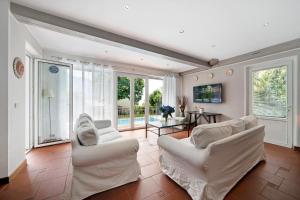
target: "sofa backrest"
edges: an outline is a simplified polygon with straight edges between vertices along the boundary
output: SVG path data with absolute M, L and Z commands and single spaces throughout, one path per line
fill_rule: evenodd
M 220 174 L 225 174 L 229 171 L 234 171 L 235 166 L 246 164 L 249 164 L 249 162 L 253 162 L 253 160 L 264 152 L 264 143 L 263 141 L 265 133 L 264 128 L 266 127 L 263 125 L 259 125 L 254 127 L 236 134 L 230 136 L 226 138 L 219 140 L 208 145 L 209 151 L 210 153 L 208 163 L 208 168 L 212 173 L 209 175 L 211 179 L 218 176 L 223 176 Z

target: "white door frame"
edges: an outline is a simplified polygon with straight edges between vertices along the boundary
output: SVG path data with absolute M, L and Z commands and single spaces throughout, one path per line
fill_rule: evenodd
M 246 115 L 251 114 L 252 114 L 252 107 L 251 109 L 252 104 L 251 99 L 252 101 L 251 91 L 252 93 L 252 72 L 255 71 L 274 68 L 280 66 L 287 66 L 287 107 L 288 105 L 287 117 L 286 119 L 282 119 L 274 117 L 271 117 L 257 116 L 258 119 L 262 119 L 276 121 L 286 121 L 287 123 L 287 139 L 286 144 L 277 144 L 280 145 L 285 146 L 290 148 L 293 147 L 293 143 L 294 127 L 293 128 L 294 120 L 295 106 L 293 106 L 294 97 L 293 96 L 293 73 L 294 69 L 295 57 L 285 57 L 287 58 L 283 58 L 275 60 L 263 62 L 246 66 L 245 69 L 245 100 L 244 105 L 245 111 L 244 111 Z
M 34 101 L 33 96 L 34 98 L 33 83 L 33 72 L 34 62 L 34 58 L 27 50 L 25 56 L 29 58 L 29 66 L 25 66 L 29 68 L 28 70 L 28 74 L 27 75 L 29 80 L 29 84 L 28 86 L 29 88 L 28 93 L 29 91 L 28 98 L 29 102 L 28 103 L 27 101 L 28 105 L 25 105 L 29 107 L 28 112 L 29 117 L 28 126 L 29 131 L 28 129 L 29 134 L 27 139 L 29 139 L 29 149 L 26 150 L 26 153 L 30 151 L 34 146 L 34 118 L 33 120 L 34 111 L 33 106 L 34 108 Z
M 34 81 L 33 84 L 34 96 L 33 100 L 34 104 L 34 118 L 33 116 L 34 122 L 34 147 L 40 147 L 69 142 L 71 141 L 70 138 L 73 132 L 73 66 L 72 64 L 49 60 L 45 59 L 41 59 L 35 58 L 34 60 L 33 73 L 33 77 Z M 47 62 L 55 64 L 60 65 L 68 66 L 70 68 L 69 81 L 69 133 L 69 139 L 61 141 L 54 142 L 43 144 L 39 144 L 38 140 L 39 126 L 39 119 L 38 121 L 39 115 L 39 103 L 38 99 L 39 89 L 39 75 L 38 62 Z

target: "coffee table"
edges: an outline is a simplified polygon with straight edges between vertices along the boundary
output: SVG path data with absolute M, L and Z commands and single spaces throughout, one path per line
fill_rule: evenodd
M 147 139 L 148 132 L 151 132 L 156 134 L 160 137 L 161 135 L 165 135 L 180 132 L 182 132 L 182 130 L 176 130 L 175 132 L 175 128 L 178 126 L 188 125 L 188 122 L 182 121 L 183 120 L 171 119 L 166 120 L 168 121 L 162 120 L 160 120 L 146 123 L 146 132 L 145 130 L 146 137 Z M 164 129 L 172 129 L 172 131 L 170 132 L 166 132 L 162 133 L 161 130 Z

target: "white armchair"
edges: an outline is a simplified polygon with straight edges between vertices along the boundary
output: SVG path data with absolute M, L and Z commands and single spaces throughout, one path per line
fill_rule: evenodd
M 103 132 L 98 135 L 98 141 L 97 145 L 89 146 L 84 146 L 80 144 L 77 137 L 74 138 L 72 142 L 72 153 L 73 175 L 71 194 L 71 200 L 79 200 L 100 192 L 123 185 L 130 182 L 136 181 L 141 173 L 141 169 L 137 160 L 137 153 L 140 145 L 136 139 L 126 139 L 119 136 L 117 137 L 111 135 L 119 134 L 118 131 L 111 127 L 111 120 L 98 120 L 94 121 L 95 127 L 100 131 L 104 129 L 108 129 L 108 132 Z M 104 136 L 105 140 L 102 139 Z M 75 134 L 76 136 L 76 129 Z

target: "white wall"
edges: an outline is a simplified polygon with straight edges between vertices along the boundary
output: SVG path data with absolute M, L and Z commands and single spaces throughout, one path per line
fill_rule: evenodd
M 8 73 L 8 171 L 6 176 L 11 174 L 25 159 L 25 132 L 28 127 L 25 123 L 28 123 L 28 109 L 26 109 L 28 102 L 26 95 L 26 80 L 29 74 L 25 73 L 21 79 L 17 79 L 14 74 L 13 69 L 13 61 L 15 57 L 20 57 L 25 65 L 25 59 L 26 43 L 35 48 L 38 55 L 42 50 L 27 30 L 23 24 L 18 22 L 14 16 L 10 13 L 9 20 L 9 32 L 10 30 L 9 39 L 9 52 Z
M 299 78 L 300 68 L 300 50 L 298 49 L 269 56 L 247 61 L 246 62 L 234 64 L 217 68 L 215 68 L 208 70 L 214 74 L 214 79 L 208 79 L 208 71 L 204 71 L 183 76 L 183 95 L 188 96 L 188 110 L 195 110 L 195 105 L 197 105 L 205 108 L 206 111 L 222 113 L 224 115 L 218 120 L 221 121 L 234 118 L 238 118 L 246 114 L 245 111 L 245 67 L 253 64 L 286 57 L 295 56 L 298 58 L 298 62 L 296 64 L 294 72 L 294 88 L 293 92 L 294 96 L 293 99 L 294 115 L 299 117 L 295 117 L 294 122 L 294 145 L 299 146 L 300 144 L 300 104 L 299 106 L 300 94 L 299 90 L 300 88 L 300 82 Z M 224 103 L 220 104 L 193 104 L 193 86 L 205 84 L 209 84 L 210 83 L 222 83 L 224 91 Z M 234 71 L 233 76 L 226 76 L 224 72 L 228 69 L 233 69 Z M 198 76 L 199 80 L 197 82 L 194 78 L 194 76 Z
M 7 177 L 8 173 L 8 108 L 7 110 L 8 104 L 8 78 L 7 73 L 8 75 L 9 41 L 9 7 L 10 5 L 8 0 L 1 0 L 0 3 L 0 61 L 0 67 L 1 71 L 0 76 L 0 86 L 1 84 L 0 91 L 0 178 Z
M 9 77 L 8 92 L 9 102 L 8 106 L 9 114 L 8 113 L 9 121 L 8 154 L 8 174 L 10 175 L 21 163 L 25 158 L 25 77 L 18 79 L 15 77 L 12 66 L 15 57 L 20 57 L 24 63 L 25 59 L 25 37 L 23 29 L 12 15 L 10 17 L 10 46 L 9 65 L 8 79 Z

